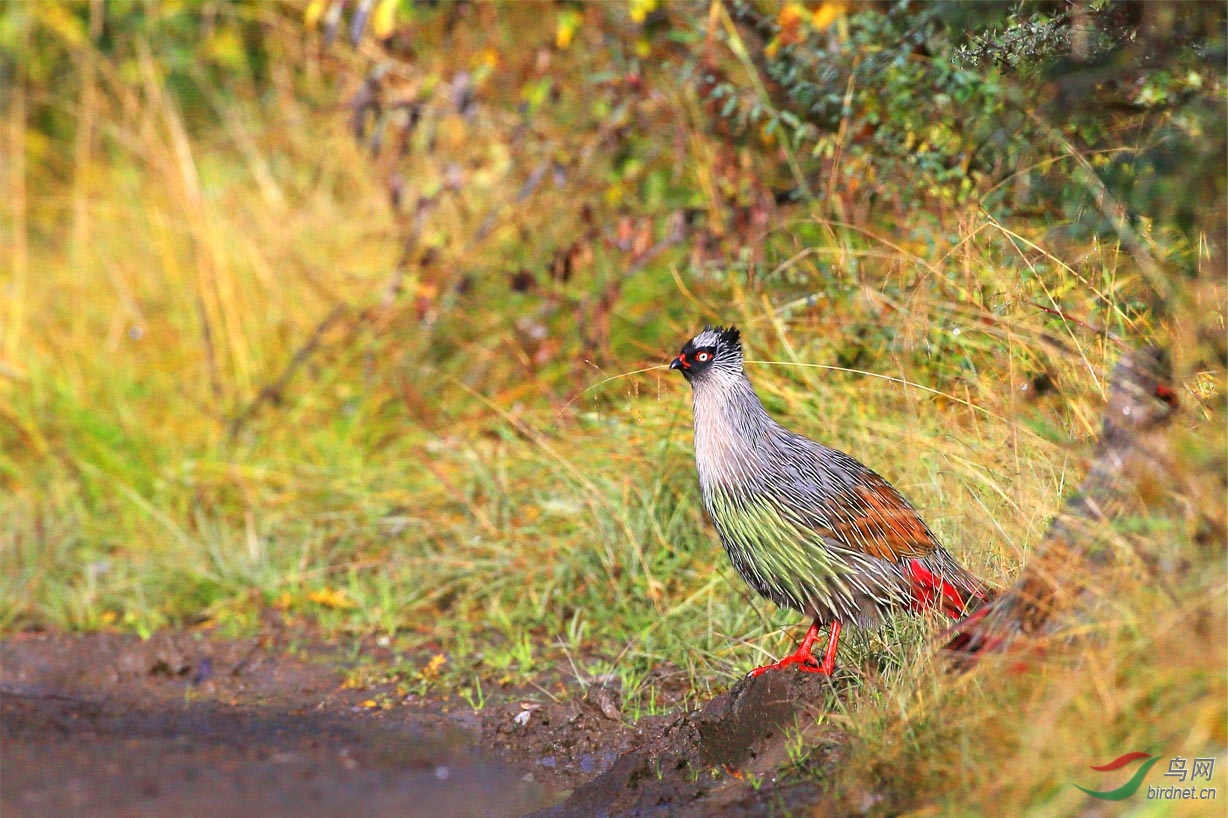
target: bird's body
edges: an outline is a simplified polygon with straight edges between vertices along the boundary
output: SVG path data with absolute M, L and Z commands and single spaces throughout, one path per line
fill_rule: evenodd
M 778 605 L 800 611 L 814 620 L 798 652 L 772 667 L 796 664 L 804 670 L 831 673 L 840 629 L 845 622 L 872 629 L 889 611 L 937 607 L 955 617 L 985 594 L 979 582 L 959 566 L 909 504 L 886 480 L 848 455 L 785 429 L 768 415 L 743 370 L 740 338 L 736 329 L 709 328 L 688 342 L 670 367 L 681 370 L 693 388 L 695 455 L 704 505 L 736 570 L 755 590 Z M 827 651 L 821 662 L 810 655 L 810 648 L 822 624 L 832 628 Z
M 1119 361 L 1110 377 L 1109 396 L 1102 427 L 1089 471 L 1076 492 L 1068 498 L 1015 583 L 965 621 L 954 626 L 946 649 L 952 652 L 961 667 L 971 666 L 981 654 L 1004 650 L 1021 640 L 1033 640 L 1048 636 L 1061 626 L 1065 615 L 1089 604 L 1085 597 L 1105 594 L 1100 585 L 1107 569 L 1120 562 L 1122 548 L 1132 548 L 1130 530 L 1167 501 L 1175 485 L 1166 435 L 1178 404 L 1168 355 L 1157 347 L 1147 347 L 1130 352 Z M 1144 526 L 1137 534 L 1144 541 L 1148 540 Z M 1140 556 L 1150 550 L 1143 545 Z

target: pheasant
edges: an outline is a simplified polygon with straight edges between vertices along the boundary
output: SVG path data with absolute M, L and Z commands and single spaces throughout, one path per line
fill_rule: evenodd
M 751 676 L 783 667 L 830 675 L 834 669 L 840 634 L 845 624 L 875 628 L 889 611 L 937 609 L 956 619 L 987 598 L 982 584 L 954 560 L 905 498 L 878 474 L 846 454 L 785 429 L 769 416 L 744 372 L 740 332 L 734 327 L 708 327 L 684 345 L 669 367 L 680 372 L 692 387 L 695 459 L 704 506 L 736 571 L 753 589 L 776 604 L 805 614 L 813 621 L 794 654 L 752 671 Z M 812 652 L 823 625 L 830 629 L 821 660 Z
M 1179 404 L 1171 384 L 1171 365 L 1165 351 L 1149 346 L 1122 357 L 1111 375 L 1102 429 L 1089 471 L 1076 492 L 1066 501 L 1015 583 L 963 622 L 952 627 L 945 649 L 953 653 L 960 668 L 970 667 L 980 654 L 1004 649 L 1020 637 L 1035 638 L 1054 632 L 1060 622 L 1062 613 L 1078 605 L 1096 571 L 1115 563 L 1120 540 L 1110 523 L 1140 513 L 1165 495 L 1168 454 L 1166 429 Z

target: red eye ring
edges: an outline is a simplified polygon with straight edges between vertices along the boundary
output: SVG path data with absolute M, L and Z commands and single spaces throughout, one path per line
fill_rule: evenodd
M 705 351 L 701 351 L 696 354 L 695 358 L 697 362 L 704 363 L 709 361 L 712 357 L 710 353 Z

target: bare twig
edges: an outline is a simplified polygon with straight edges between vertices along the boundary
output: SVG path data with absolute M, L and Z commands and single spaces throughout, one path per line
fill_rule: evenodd
M 277 378 L 262 388 L 255 398 L 232 417 L 229 423 L 228 434 L 230 441 L 236 439 L 243 427 L 265 403 L 276 403 L 281 400 L 286 388 L 301 366 L 318 350 L 325 334 L 338 322 L 350 312 L 349 304 L 336 304 L 325 318 L 319 323 L 308 338 L 296 351 Z

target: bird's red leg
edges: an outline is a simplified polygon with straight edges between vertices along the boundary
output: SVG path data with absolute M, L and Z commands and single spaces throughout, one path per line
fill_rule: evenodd
M 811 651 L 819 633 L 819 620 L 814 620 L 795 652 L 774 663 L 754 669 L 748 675 L 754 677 L 770 670 L 780 669 L 796 664 L 799 671 L 829 675 L 833 672 L 839 637 L 842 627 L 839 621 L 833 620 L 830 625 L 828 643 L 821 661 L 817 660 Z
M 835 662 L 842 625 L 838 620 L 833 620 L 829 627 L 829 637 L 823 660 L 817 666 L 803 665 L 800 669 L 804 671 L 831 675 L 835 668 Z

